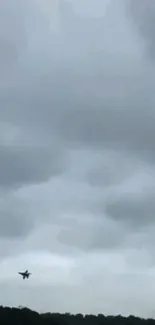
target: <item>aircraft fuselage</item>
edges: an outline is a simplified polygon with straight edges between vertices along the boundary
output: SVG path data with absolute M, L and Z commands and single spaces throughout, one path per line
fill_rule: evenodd
M 27 270 L 24 272 L 18 272 L 18 274 L 20 274 L 23 278 L 23 279 L 27 278 L 28 279 L 31 273 L 27 272 L 29 271 Z

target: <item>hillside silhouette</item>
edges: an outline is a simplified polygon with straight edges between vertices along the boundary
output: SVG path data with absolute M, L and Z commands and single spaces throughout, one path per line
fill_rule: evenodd
M 145 319 L 133 316 L 124 317 L 120 315 L 116 316 L 105 316 L 101 314 L 96 315 L 87 315 L 77 314 L 73 315 L 69 313 L 62 314 L 58 313 L 48 313 L 40 314 L 27 308 L 12 308 L 0 306 L 0 324 L 3 325 L 7 324 L 12 325 L 27 325 L 36 324 L 44 325 L 48 324 L 55 325 L 103 325 L 101 324 L 108 325 L 147 325 L 155 325 L 155 319 Z

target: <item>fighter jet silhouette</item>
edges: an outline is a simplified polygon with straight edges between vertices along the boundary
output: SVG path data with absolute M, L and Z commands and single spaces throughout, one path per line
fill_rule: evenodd
M 27 270 L 24 272 L 18 272 L 18 274 L 22 275 L 22 276 L 25 281 L 25 277 L 26 278 L 28 279 L 31 274 L 32 273 L 27 272 L 29 271 Z

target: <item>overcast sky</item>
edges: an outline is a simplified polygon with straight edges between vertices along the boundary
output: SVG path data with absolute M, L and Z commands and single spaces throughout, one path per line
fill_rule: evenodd
M 84 0 L 61 1 L 51 0 L 0 0 L 0 178 L 0 304 L 12 306 L 22 305 L 43 312 L 70 312 L 116 314 L 133 314 L 145 317 L 155 317 L 155 133 L 155 0 Z M 30 279 L 23 281 L 17 272 L 27 270 L 33 273 Z

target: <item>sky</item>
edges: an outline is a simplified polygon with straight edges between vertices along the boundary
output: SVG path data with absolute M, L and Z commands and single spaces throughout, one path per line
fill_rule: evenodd
M 0 304 L 10 306 L 24 306 L 42 312 L 58 312 L 135 315 L 142 317 L 155 317 L 155 182 L 155 90 L 155 5 L 154 0 L 58 0 L 23 0 L 1 0 L 0 5 L 0 169 Z M 28 280 L 23 281 L 17 272 L 27 270 L 33 273 Z

